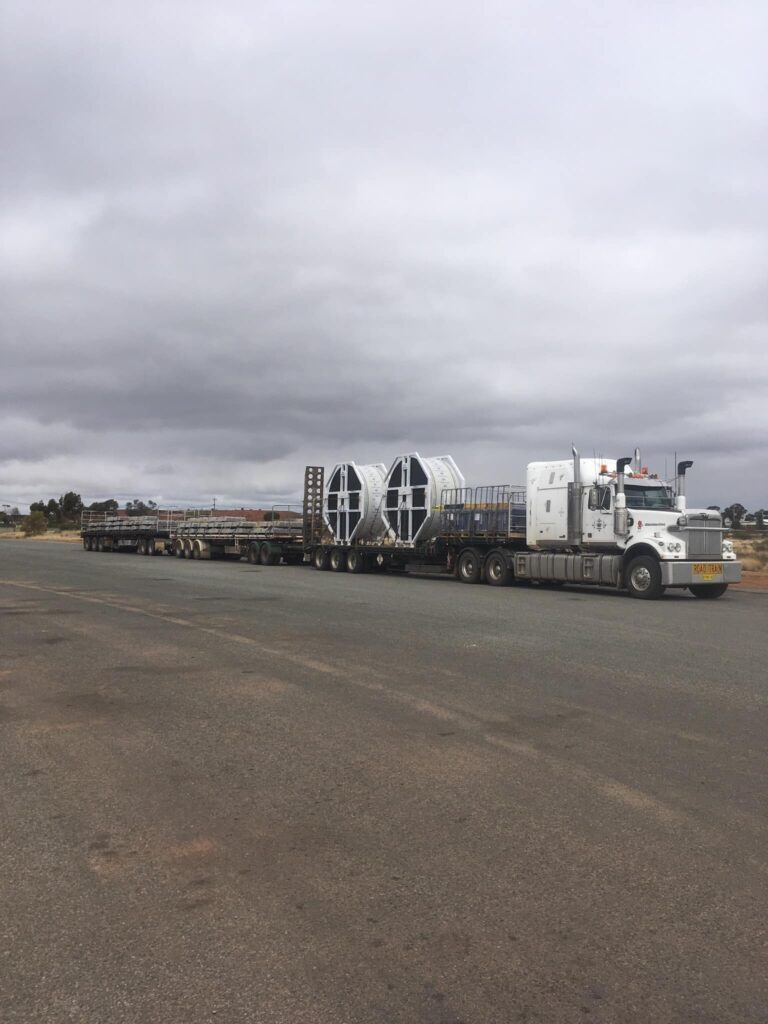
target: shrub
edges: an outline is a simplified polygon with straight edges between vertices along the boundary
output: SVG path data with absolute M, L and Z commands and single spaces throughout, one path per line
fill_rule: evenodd
M 31 512 L 29 516 L 25 517 L 22 522 L 22 528 L 25 536 L 30 536 L 39 535 L 46 532 L 48 527 L 48 519 L 44 512 L 38 510 Z

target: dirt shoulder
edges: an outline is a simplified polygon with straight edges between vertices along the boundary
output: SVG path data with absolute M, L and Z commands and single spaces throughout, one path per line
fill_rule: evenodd
M 33 536 L 25 536 L 22 531 L 6 530 L 0 530 L 0 540 L 23 540 L 46 541 L 55 541 L 71 543 L 81 543 L 81 539 L 78 531 L 65 531 L 49 530 L 42 534 Z

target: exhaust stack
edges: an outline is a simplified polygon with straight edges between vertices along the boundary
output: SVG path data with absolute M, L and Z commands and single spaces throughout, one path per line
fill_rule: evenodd
M 582 492 L 582 483 L 579 451 L 572 445 L 573 467 L 574 480 L 570 486 L 569 503 L 569 543 L 574 544 L 581 544 L 583 529 L 582 516 L 583 499 Z
M 622 537 L 627 535 L 629 530 L 628 523 L 628 516 L 626 506 L 626 498 L 624 488 L 624 475 L 626 467 L 632 463 L 632 458 L 624 457 L 617 460 L 616 493 L 616 497 L 614 509 L 614 531 L 617 537 Z
M 693 466 L 693 461 L 688 460 L 679 462 L 677 466 L 677 491 L 675 501 L 676 510 L 682 513 L 686 511 L 685 477 L 686 471 Z

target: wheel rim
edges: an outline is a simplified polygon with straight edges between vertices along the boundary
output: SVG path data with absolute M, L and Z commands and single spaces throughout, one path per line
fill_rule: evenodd
M 460 569 L 463 578 L 468 579 L 472 578 L 476 570 L 474 558 L 465 558 L 462 563 L 461 570 Z
M 639 566 L 634 568 L 631 574 L 632 584 L 635 590 L 644 592 L 650 588 L 652 581 L 651 572 L 644 566 Z
M 495 558 L 488 563 L 487 573 L 495 581 L 499 580 L 502 575 L 502 567 L 499 559 Z

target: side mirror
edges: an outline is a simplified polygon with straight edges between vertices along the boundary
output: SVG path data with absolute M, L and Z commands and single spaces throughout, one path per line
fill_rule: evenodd
M 588 506 L 590 510 L 595 510 L 599 507 L 600 499 L 598 487 L 594 486 L 589 488 Z

